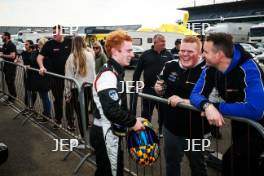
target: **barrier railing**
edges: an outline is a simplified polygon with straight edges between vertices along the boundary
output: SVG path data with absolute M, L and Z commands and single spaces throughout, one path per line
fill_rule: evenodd
M 88 126 L 89 122 L 88 117 L 88 103 L 86 100 L 91 99 L 89 89 L 91 87 L 91 83 L 84 83 L 81 87 L 75 79 L 52 73 L 46 72 L 44 77 L 39 76 L 37 69 L 27 67 L 10 62 L 4 61 L 0 61 L 1 79 L 1 92 L 5 95 L 12 96 L 8 91 L 8 88 L 4 82 L 6 76 L 9 77 L 8 73 L 4 73 L 4 65 L 11 65 L 16 67 L 15 85 L 17 96 L 13 96 L 18 102 L 24 105 L 26 109 L 19 114 L 20 115 L 26 112 L 32 112 L 30 116 L 26 116 L 26 120 L 32 117 L 35 118 L 36 113 L 45 119 L 38 119 L 35 121 L 48 121 L 57 126 L 72 137 L 79 139 L 79 141 L 84 143 L 84 148 L 89 149 L 75 169 L 73 173 L 77 173 L 85 161 L 93 154 L 89 142 L 89 130 Z M 139 166 L 132 161 L 128 155 L 126 143 L 126 139 L 124 137 L 123 146 L 125 150 L 125 172 L 131 175 L 165 175 L 165 163 L 163 154 L 164 146 L 163 137 L 160 141 L 161 153 L 159 160 L 152 166 L 148 168 L 144 168 Z M 225 151 L 225 147 L 231 144 L 232 138 L 230 134 L 230 141 L 223 147 L 217 139 L 212 139 L 212 145 L 208 151 L 207 149 L 207 159 L 215 159 L 213 164 L 211 166 L 219 164 L 217 159 L 221 158 L 218 154 Z M 264 140 L 264 130 L 263 126 L 256 122 L 245 118 L 233 117 L 229 116 L 224 118 L 245 123 L 257 130 Z M 167 104 L 167 99 L 154 96 L 142 93 L 138 93 L 139 97 L 160 103 Z M 40 95 L 40 91 L 34 88 L 38 87 L 36 82 L 41 80 L 47 88 Z M 197 109 L 190 105 L 179 103 L 180 107 L 198 111 Z M 221 172 L 208 168 L 210 175 L 219 175 Z M 68 127 L 70 120 L 73 120 L 73 124 L 77 127 L 74 131 Z M 56 117 L 61 114 L 62 126 L 59 126 Z M 50 101 L 50 108 L 48 106 L 44 107 L 45 101 L 42 100 Z M 71 154 L 71 150 L 65 155 L 64 160 Z M 189 174 L 188 168 L 183 172 Z M 225 124 L 228 128 L 231 125 Z M 223 136 L 224 139 L 229 137 Z M 61 108 L 59 110 L 55 108 Z
M 211 146 L 205 150 L 204 155 L 208 166 L 207 169 L 208 175 L 221 175 L 221 169 L 222 157 L 223 153 L 225 153 L 227 149 L 233 142 L 231 128 L 231 120 L 233 121 L 242 122 L 246 124 L 255 129 L 260 135 L 264 142 L 264 127 L 259 123 L 249 119 L 245 118 L 230 116 L 225 116 L 226 123 L 220 132 L 224 134 L 220 140 L 217 136 L 206 136 L 204 137 L 211 140 Z M 164 147 L 164 143 L 163 138 L 160 138 L 161 156 L 160 160 L 150 168 L 144 168 L 136 166 L 131 166 L 130 162 L 126 163 L 127 169 L 132 173 L 136 173 L 136 175 L 152 175 L 150 176 L 159 175 L 165 175 L 165 163 L 163 153 Z M 138 97 L 167 105 L 168 101 L 167 99 L 139 92 Z M 182 165 L 182 175 L 190 175 L 190 171 L 187 160 L 184 159 Z M 191 105 L 180 103 L 176 106 L 183 108 L 196 111 L 200 111 Z M 158 113 L 155 111 L 153 116 L 156 116 L 152 121 L 158 132 L 158 126 L 155 121 L 158 117 Z M 142 103 L 138 104 L 137 109 L 142 109 Z M 137 112 L 138 116 L 141 116 L 141 111 Z M 260 156 L 260 160 L 264 160 L 263 156 Z M 176 116 L 173 118 L 177 118 Z M 159 111 L 159 109 L 156 110 Z
M 86 153 L 87 153 L 77 166 L 74 172 L 77 173 L 84 161 L 91 155 L 88 138 L 88 121 L 89 113 L 87 101 L 91 101 L 91 84 L 85 84 L 82 88 L 75 79 L 49 72 L 45 72 L 44 76 L 39 75 L 39 69 L 31 68 L 15 63 L 1 60 L 0 65 L 2 76 L 2 80 L 8 79 L 10 77 L 9 73 L 3 71 L 4 66 L 6 65 L 14 67 L 16 71 L 14 77 L 15 90 L 17 95 L 13 96 L 8 92 L 10 91 L 3 80 L 1 86 L 1 91 L 5 97 L 7 96 L 13 98 L 13 105 L 18 106 L 21 111 L 13 118 L 15 119 L 22 115 L 25 116 L 22 124 L 24 125 L 29 118 L 33 118 L 36 123 L 49 130 L 53 134 L 55 138 L 61 138 L 60 135 L 56 135 L 57 128 L 65 132 L 66 136 L 64 135 L 63 137 L 72 139 L 73 138 L 78 140 L 80 145 L 75 149 L 81 149 Z M 64 160 L 70 155 L 71 151 L 70 151 L 65 155 Z
M 0 93 L 1 93 L 0 97 L 1 99 L 4 95 L 4 92 L 3 87 L 5 83 L 4 78 L 3 69 L 3 65 L 1 61 L 2 61 L 2 58 L 0 58 L 0 81 L 1 79 L 0 84 Z
M 246 118 L 242 118 L 233 116 L 225 116 L 225 118 L 232 120 L 234 120 L 246 123 L 250 125 L 256 129 L 261 135 L 263 138 L 264 140 L 264 127 L 260 124 L 259 123 L 252 120 Z M 139 92 L 138 94 L 140 97 L 155 101 L 163 103 L 168 104 L 168 100 L 164 98 L 159 97 Z M 182 103 L 179 103 L 177 106 L 191 110 L 199 111 L 201 111 L 194 107 L 194 106 Z
M 86 82 L 84 83 L 83 83 L 79 90 L 80 113 L 82 118 L 82 124 L 84 143 L 84 148 L 86 148 L 90 149 L 90 152 L 86 152 L 88 153 L 84 155 L 81 160 L 77 166 L 74 171 L 74 174 L 78 173 L 79 170 L 87 159 L 92 156 L 93 152 L 93 148 L 92 150 L 90 145 L 89 138 L 88 124 L 92 123 L 89 119 L 90 118 L 88 114 L 88 107 L 89 103 L 88 100 L 91 99 L 92 99 L 92 90 L 91 88 L 92 84 L 87 82 Z M 64 160 L 68 159 L 67 158 L 71 153 L 71 151 L 70 151 L 65 155 Z M 93 109 L 93 105 L 92 102 L 94 101 L 90 101 L 91 109 Z M 92 162 L 93 164 L 95 163 L 93 162 Z M 88 117 L 88 119 L 87 118 L 85 117 Z

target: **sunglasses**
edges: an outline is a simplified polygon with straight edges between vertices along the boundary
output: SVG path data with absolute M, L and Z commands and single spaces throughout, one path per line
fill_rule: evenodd
M 100 47 L 93 47 L 93 49 L 100 49 Z

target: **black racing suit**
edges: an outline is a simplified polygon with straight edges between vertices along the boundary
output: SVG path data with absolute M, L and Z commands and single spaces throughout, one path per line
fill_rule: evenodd
M 97 75 L 93 85 L 93 95 L 94 101 L 96 105 L 96 109 L 94 113 L 94 124 L 91 130 L 91 136 L 90 141 L 92 146 L 95 150 L 96 157 L 97 169 L 95 175 L 98 176 L 116 176 L 123 175 L 123 153 L 121 150 L 120 139 L 118 136 L 114 135 L 111 129 L 112 124 L 117 124 L 121 126 L 127 127 L 131 127 L 135 125 L 136 121 L 135 116 L 129 114 L 127 109 L 127 105 L 126 92 L 121 89 L 123 89 L 122 82 L 124 79 L 124 70 L 122 66 L 118 64 L 115 60 L 110 58 L 106 64 L 102 68 Z

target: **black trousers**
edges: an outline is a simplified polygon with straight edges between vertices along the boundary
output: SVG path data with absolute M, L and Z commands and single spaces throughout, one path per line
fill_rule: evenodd
M 15 84 L 16 72 L 16 65 L 11 64 L 7 63 L 5 63 L 3 69 L 3 71 L 5 75 L 5 79 L 8 89 L 9 92 L 11 96 L 15 97 L 17 96 Z M 11 99 L 13 99 L 12 97 Z
M 163 105 L 164 107 L 163 103 L 161 103 L 146 99 L 143 98 L 142 102 L 143 108 L 141 115 L 142 117 L 147 118 L 151 123 L 152 118 L 152 114 L 153 114 L 154 107 L 156 107 L 158 112 L 158 119 L 159 129 L 161 130 L 163 123 Z M 149 87 L 144 87 L 143 92 L 144 93 L 152 95 L 157 96 L 153 88 Z
M 30 106 L 28 105 L 32 106 L 30 108 L 34 107 L 35 102 L 37 97 L 37 92 L 35 91 L 29 90 L 25 88 L 25 94 L 24 101 L 26 106 Z M 30 103 L 31 100 L 31 105 Z
M 60 78 L 53 78 L 49 80 L 51 80 L 51 90 L 54 97 L 54 100 L 53 105 L 54 103 L 55 117 L 56 123 L 61 124 L 61 120 L 63 116 L 63 103 L 64 95 L 63 97 L 64 91 L 64 79 Z
M 75 120 L 73 115 L 75 110 L 77 116 L 78 124 L 80 131 L 82 137 L 84 137 L 83 122 L 82 123 L 80 104 L 78 97 L 79 99 L 79 94 L 77 89 L 72 89 L 71 92 L 71 97 L 70 101 L 66 103 L 66 116 L 68 123 L 68 125 L 72 127 L 74 124 L 74 120 Z M 91 87 L 85 87 L 84 90 L 85 109 L 86 125 L 86 129 L 88 128 L 89 120 L 89 114 L 88 112 L 89 102 L 92 102 L 92 92 Z
M 34 85 L 34 81 L 31 77 L 33 76 L 28 72 L 25 72 L 24 75 L 24 82 L 25 92 L 24 101 L 25 105 L 30 106 L 28 105 L 32 106 L 30 107 L 31 109 L 34 105 L 37 97 L 37 92 L 32 90 L 33 86 L 34 87 L 33 83 Z M 31 101 L 31 104 L 28 103 Z
M 112 176 L 111 166 L 110 161 L 107 154 L 107 149 L 106 149 L 104 136 L 102 128 L 94 125 L 93 126 L 91 129 L 90 140 L 91 145 L 95 150 L 96 159 L 97 169 L 95 173 L 95 176 Z M 124 168 L 123 151 L 121 147 L 121 140 L 123 139 L 120 139 L 119 142 L 118 152 L 117 171 L 117 176 L 122 176 L 124 175 L 123 170 Z
M 240 134 L 233 135 L 233 143 L 230 148 L 226 151 L 223 157 L 222 170 L 222 175 L 225 176 L 235 176 L 239 175 L 248 176 L 260 176 L 264 175 L 264 162 L 262 158 L 262 162 L 261 164 L 260 156 L 263 151 L 264 153 L 264 140 L 262 136 L 254 129 L 253 128 L 249 128 L 249 132 L 246 134 L 238 135 Z

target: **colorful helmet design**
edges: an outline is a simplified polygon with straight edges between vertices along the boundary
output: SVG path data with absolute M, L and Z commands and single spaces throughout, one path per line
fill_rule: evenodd
M 144 167 L 149 166 L 151 166 L 158 158 L 160 153 L 159 142 L 158 138 L 153 129 L 152 125 L 148 120 L 144 120 L 143 123 L 145 127 L 145 130 L 137 132 L 133 131 L 129 132 L 127 140 L 128 147 L 128 151 L 131 158 L 138 164 Z

